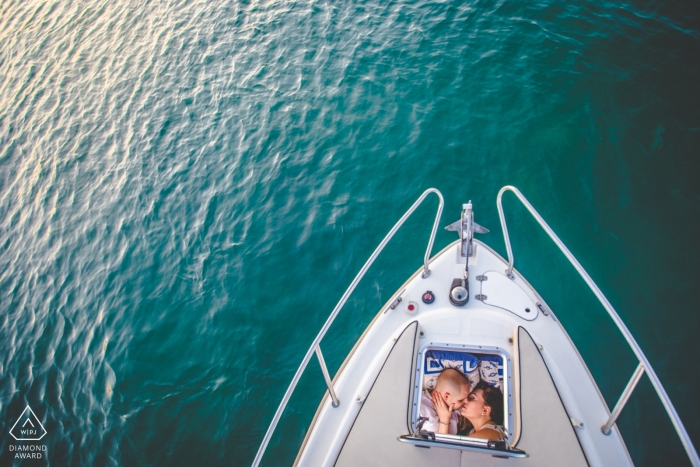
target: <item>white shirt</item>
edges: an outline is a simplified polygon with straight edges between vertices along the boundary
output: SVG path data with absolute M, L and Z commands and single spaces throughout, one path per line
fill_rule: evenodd
M 433 432 L 437 434 L 439 430 L 439 418 L 434 408 L 431 396 L 427 391 L 423 391 L 421 401 L 419 412 L 419 417 L 424 417 L 429 419 L 423 424 L 422 429 L 424 430 Z M 457 434 L 458 416 L 457 411 L 453 411 L 450 418 L 449 434 Z

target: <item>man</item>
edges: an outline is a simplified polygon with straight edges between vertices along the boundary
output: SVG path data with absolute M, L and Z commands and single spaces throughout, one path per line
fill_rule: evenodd
M 448 434 L 457 434 L 458 414 L 459 410 L 464 404 L 470 393 L 470 384 L 465 375 L 454 369 L 445 369 L 438 377 L 433 391 L 437 391 L 443 398 L 452 411 L 449 421 Z M 422 429 L 431 432 L 438 433 L 441 424 L 446 426 L 446 423 L 441 422 L 435 409 L 432 400 L 431 394 L 427 390 L 422 393 L 419 417 L 423 417 L 428 419 L 423 425 Z

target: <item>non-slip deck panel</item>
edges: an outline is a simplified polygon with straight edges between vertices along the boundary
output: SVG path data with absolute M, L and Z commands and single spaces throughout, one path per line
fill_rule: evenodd
M 462 453 L 462 467 L 484 466 L 533 467 L 584 467 L 589 465 L 579 442 L 568 414 L 563 404 L 547 367 L 534 341 L 526 330 L 520 326 L 518 330 L 518 350 L 520 389 L 521 415 L 521 435 L 517 448 L 526 451 L 530 457 L 519 459 L 500 459 L 480 454 Z
M 418 323 L 414 321 L 404 330 L 389 355 L 362 407 L 340 453 L 335 465 L 339 467 L 376 466 L 407 466 L 424 467 L 451 466 L 458 467 L 460 463 L 460 451 L 433 448 L 429 449 L 421 448 L 397 441 L 398 436 L 408 433 L 406 413 L 411 395 L 411 378 L 413 374 Z

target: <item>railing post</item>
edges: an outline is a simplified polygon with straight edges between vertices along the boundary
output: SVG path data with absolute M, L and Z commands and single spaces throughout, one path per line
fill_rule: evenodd
M 331 379 L 328 370 L 321 352 L 320 345 L 317 345 L 315 350 L 327 387 L 332 399 L 332 403 L 333 407 L 338 407 L 340 402 L 335 393 Z
M 612 412 L 607 422 L 600 428 L 604 435 L 610 435 L 612 425 L 613 425 L 623 409 L 645 370 L 644 365 L 640 362 L 638 366 L 619 399 Z
M 514 259 L 511 245 L 502 204 L 502 195 L 512 187 L 506 186 L 500 190 L 497 196 L 497 206 L 505 242 L 509 263 L 507 270 L 505 271 L 505 275 L 512 279 L 514 278 L 513 272 L 514 264 Z M 520 192 L 514 192 L 517 196 Z M 514 186 L 513 189 L 517 190 Z
M 424 257 L 424 270 L 422 274 L 423 279 L 427 278 L 430 274 L 429 263 L 430 256 L 439 224 L 444 206 L 444 201 L 440 192 L 434 189 L 430 189 L 425 191 L 419 200 L 414 204 L 415 208 L 431 192 L 436 194 L 439 199 L 439 204 L 429 240 Z

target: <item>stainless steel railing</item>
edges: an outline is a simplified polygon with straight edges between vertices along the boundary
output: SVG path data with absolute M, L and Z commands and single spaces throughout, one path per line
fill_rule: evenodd
M 271 437 L 292 394 L 313 354 L 316 353 L 334 407 L 338 406 L 340 402 L 335 393 L 332 382 L 320 349 L 320 343 L 336 317 L 358 284 L 374 261 L 398 230 L 429 194 L 434 193 L 439 197 L 439 205 L 424 258 L 424 266 L 422 277 L 426 278 L 430 275 L 429 264 L 430 255 L 434 242 L 444 205 L 443 195 L 436 189 L 432 188 L 425 191 L 404 214 L 385 237 L 365 263 L 339 301 L 328 318 L 307 352 L 285 393 L 281 402 L 270 424 L 253 462 L 253 467 L 257 467 L 260 463 Z
M 505 273 L 511 278 L 514 265 L 514 260 L 502 205 L 502 195 L 507 191 L 513 192 L 571 263 L 591 289 L 611 317 L 639 360 L 639 364 L 628 384 L 607 421 L 602 425 L 601 429 L 604 434 L 609 434 L 612 427 L 643 373 L 646 372 L 665 408 L 672 422 L 693 466 L 700 467 L 700 459 L 681 420 L 664 388 L 645 355 L 628 329 L 605 296 L 569 250 L 519 190 L 512 186 L 505 186 L 498 192 L 497 204 L 509 261 L 509 265 Z

